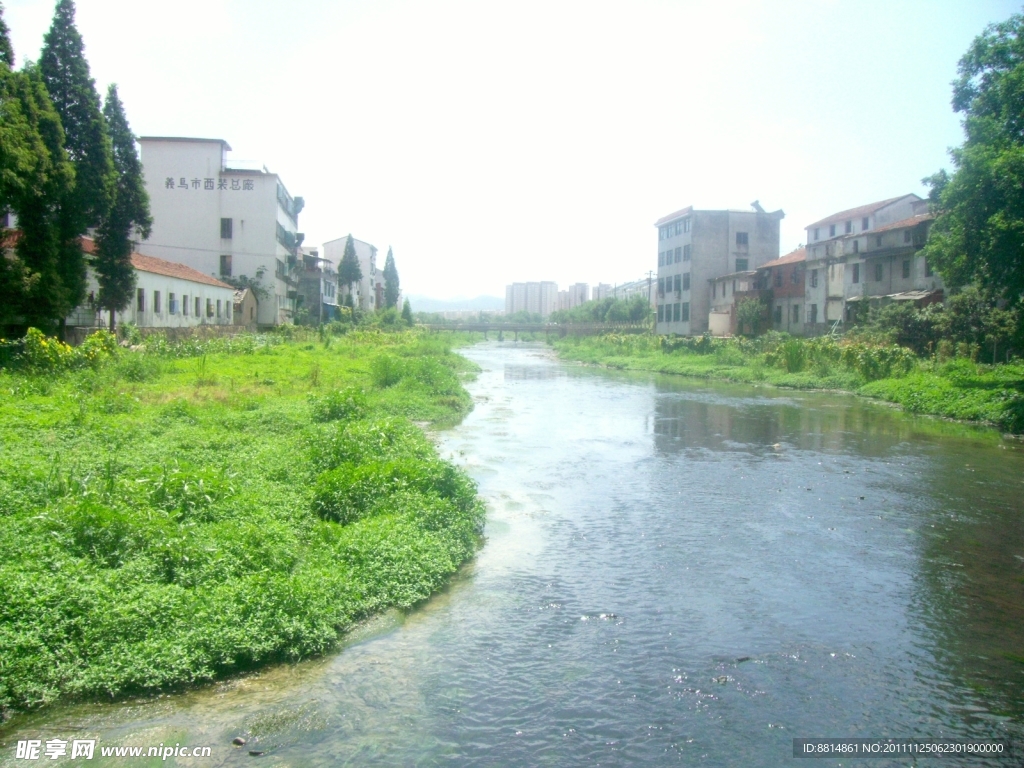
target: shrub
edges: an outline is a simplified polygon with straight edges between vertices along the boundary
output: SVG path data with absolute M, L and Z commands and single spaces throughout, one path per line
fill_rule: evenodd
M 846 367 L 856 371 L 867 381 L 873 381 L 884 378 L 904 376 L 916 366 L 916 358 L 912 351 L 897 345 L 881 346 L 870 346 L 859 342 L 843 347 L 841 360 Z
M 356 387 L 349 387 L 344 389 L 334 391 L 322 397 L 310 396 L 310 403 L 312 420 L 316 422 L 327 422 L 339 420 L 354 420 L 365 414 L 367 407 L 367 401 L 364 392 Z
M 398 384 L 405 374 L 405 367 L 401 359 L 386 353 L 377 355 L 371 362 L 370 367 L 371 379 L 374 385 L 379 388 L 387 388 Z

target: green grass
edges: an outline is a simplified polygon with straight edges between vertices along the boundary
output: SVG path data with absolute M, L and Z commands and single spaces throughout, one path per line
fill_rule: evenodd
M 810 340 L 768 338 L 761 340 L 675 340 L 646 335 L 610 335 L 598 337 L 560 339 L 552 343 L 561 358 L 620 369 L 674 374 L 697 378 L 803 389 L 841 390 L 895 403 L 912 412 L 990 424 L 1008 433 L 1024 434 L 1024 364 L 1015 363 L 993 366 L 976 364 L 965 358 L 942 363 L 913 359 L 910 352 L 891 347 L 874 347 L 861 343 L 843 344 L 820 339 Z
M 471 364 L 450 351 L 451 338 L 410 333 L 362 333 L 287 341 L 258 337 L 173 347 L 151 340 L 147 354 L 123 352 L 103 366 L 59 374 L 0 373 L 0 715 L 67 698 L 115 697 L 202 682 L 271 662 L 326 652 L 352 623 L 387 607 L 410 608 L 441 587 L 477 547 L 484 514 L 471 480 L 441 459 L 416 423 L 455 424 L 471 409 L 471 400 L 459 381 L 472 373 Z M 383 358 L 398 372 L 384 383 L 374 375 Z

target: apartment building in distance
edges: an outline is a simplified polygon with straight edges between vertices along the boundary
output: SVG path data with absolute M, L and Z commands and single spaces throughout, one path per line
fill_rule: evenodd
M 806 227 L 807 243 L 805 309 L 806 333 L 823 333 L 837 323 L 847 324 L 855 320 L 862 302 L 878 305 L 892 301 L 912 301 L 919 305 L 943 300 L 944 284 L 921 254 L 933 216 L 928 209 L 928 202 L 915 194 L 907 194 L 835 213 Z
M 727 274 L 750 271 L 779 256 L 780 223 L 784 215 L 782 210 L 767 212 L 755 200 L 750 211 L 726 210 L 696 210 L 691 206 L 663 217 L 655 223 L 658 231 L 658 262 L 656 332 L 661 334 L 700 335 L 709 329 L 710 297 L 709 281 Z
M 362 275 L 362 278 L 350 287 L 339 283 L 339 296 L 344 297 L 351 290 L 354 306 L 365 312 L 375 311 L 378 307 L 383 305 L 383 273 L 377 269 L 376 260 L 378 249 L 374 245 L 348 235 L 323 244 L 323 258 L 331 262 L 339 270 L 347 241 L 351 237 Z M 344 302 L 338 301 L 339 306 Z
M 552 281 L 541 281 L 539 282 L 530 282 L 514 283 L 506 286 L 505 309 L 505 314 L 509 315 L 521 312 L 527 312 L 531 314 L 538 314 L 545 319 L 554 311 L 558 309 L 558 288 L 556 283 Z
M 558 300 L 557 309 L 562 310 L 568 310 L 576 307 L 591 300 L 589 284 L 578 282 L 568 287 L 566 290 L 558 292 Z
M 137 245 L 141 254 L 183 264 L 203 274 L 226 279 L 244 277 L 259 281 L 267 293 L 258 301 L 257 320 L 260 327 L 292 322 L 298 285 L 291 274 L 303 238 L 296 221 L 305 201 L 290 194 L 278 175 L 262 167 L 257 169 L 229 163 L 228 153 L 232 148 L 222 139 L 141 136 L 141 158 L 153 221 L 151 237 Z

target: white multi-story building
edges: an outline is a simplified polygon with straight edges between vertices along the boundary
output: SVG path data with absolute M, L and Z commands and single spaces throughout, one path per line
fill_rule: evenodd
M 351 288 L 353 305 L 363 311 L 375 311 L 379 306 L 383 306 L 383 273 L 376 268 L 377 247 L 348 235 L 322 244 L 324 257 L 332 262 L 339 271 L 347 242 L 350 237 L 359 263 L 362 278 L 350 287 L 339 283 L 339 294 L 344 297 Z
M 290 322 L 295 308 L 297 284 L 290 273 L 303 237 L 297 230 L 297 218 L 304 204 L 302 197 L 291 197 L 278 175 L 263 169 L 233 167 L 226 154 L 232 149 L 225 140 L 172 137 L 140 137 L 141 157 L 153 221 L 152 235 L 137 246 L 140 253 L 184 264 L 204 274 L 227 279 L 247 278 L 258 283 L 258 325 L 267 326 Z
M 691 206 L 661 218 L 655 224 L 658 231 L 657 334 L 698 335 L 708 330 L 710 307 L 710 286 L 715 278 L 734 273 L 750 271 L 779 256 L 780 222 L 784 215 L 783 211 L 765 212 L 755 200 L 752 211 L 720 210 L 694 210 Z
M 514 283 L 506 287 L 506 302 L 505 313 L 509 315 L 520 312 L 526 312 L 546 318 L 558 308 L 558 288 L 556 283 L 551 281 L 541 281 L 538 282 Z
M 612 297 L 613 293 L 613 286 L 610 284 L 600 283 L 594 287 L 592 294 L 592 300 L 600 300 Z

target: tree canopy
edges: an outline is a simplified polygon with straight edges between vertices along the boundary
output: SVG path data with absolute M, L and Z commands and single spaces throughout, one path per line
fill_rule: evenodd
M 384 288 L 385 308 L 395 308 L 397 305 L 400 289 L 399 277 L 391 248 L 389 248 L 383 271 L 384 282 L 385 282 Z
M 143 240 L 149 236 L 152 224 L 148 196 L 144 184 L 141 163 L 135 147 L 135 137 L 130 128 L 115 84 L 110 84 L 103 112 L 110 136 L 116 177 L 113 201 L 99 229 L 97 240 L 97 252 L 93 262 L 99 287 L 98 306 L 110 311 L 110 328 L 113 332 L 115 312 L 124 310 L 130 304 L 135 288 L 136 274 L 130 259 L 134 245 L 133 236 L 136 232 Z
M 348 286 L 350 296 L 352 284 L 364 278 L 355 251 L 353 238 L 350 234 L 347 239 L 341 262 L 339 266 L 338 275 L 339 284 Z
M 964 145 L 950 151 L 955 173 L 939 172 L 924 181 L 931 186 L 931 198 L 937 214 L 924 253 L 950 286 L 959 286 L 974 283 L 1015 304 L 1024 294 L 1024 16 L 1015 15 L 1003 23 L 992 25 L 976 38 L 958 64 L 958 78 L 954 81 L 952 107 L 963 115 Z

